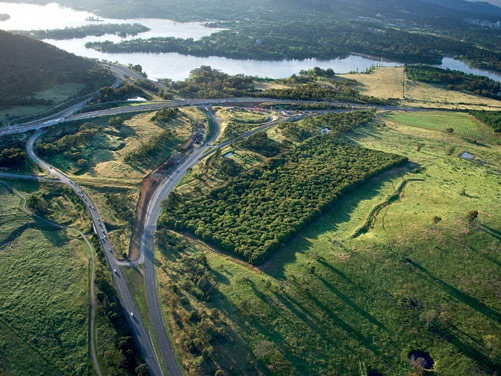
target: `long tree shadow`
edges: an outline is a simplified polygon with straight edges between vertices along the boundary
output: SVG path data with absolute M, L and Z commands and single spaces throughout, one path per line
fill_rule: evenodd
M 318 262 L 340 277 L 351 284 L 355 285 L 355 283 L 349 278 L 344 273 L 327 262 L 325 260 L 319 259 Z
M 321 337 L 330 345 L 333 347 L 337 347 L 341 345 L 334 341 L 332 337 L 325 334 L 331 330 L 321 323 L 321 321 L 310 312 L 306 310 L 302 307 L 288 294 L 284 292 L 280 294 L 274 292 L 275 298 L 279 301 L 297 317 L 306 324 L 307 324 L 309 328 L 317 333 Z
M 458 244 L 458 245 L 471 251 L 477 254 L 496 265 L 500 267 L 501 267 L 501 263 L 497 260 L 490 256 L 484 252 L 478 250 L 469 244 L 464 241 L 460 241 L 455 237 L 446 235 L 447 239 Z M 493 235 L 488 232 L 486 232 L 487 234 L 491 235 Z M 483 230 L 481 229 L 481 231 L 485 231 Z
M 453 332 L 452 328 L 444 331 L 442 337 L 455 347 L 462 353 L 468 357 L 473 360 L 479 365 L 482 370 L 491 374 L 494 372 L 494 374 L 501 371 L 501 364 L 490 358 L 486 355 L 478 350 L 466 341 L 462 340 L 459 335 Z
M 373 316 L 352 301 L 349 297 L 344 294 L 334 286 L 328 282 L 322 277 L 317 275 L 317 277 L 328 289 L 339 297 L 343 302 L 349 306 L 356 312 L 370 322 L 375 325 L 382 329 L 386 330 L 385 326 Z
M 276 340 L 279 339 L 280 349 L 282 350 L 286 349 L 287 356 L 294 360 L 295 363 L 302 362 L 305 360 L 293 354 L 293 349 L 291 349 L 289 344 L 283 336 L 275 330 L 270 331 L 270 327 L 265 327 L 261 324 L 260 320 L 256 317 L 257 318 L 251 318 L 253 325 L 262 333 L 266 333 L 266 335 L 272 342 L 277 343 Z M 267 296 L 260 291 L 254 284 L 252 281 L 248 281 L 255 294 L 266 304 L 268 304 L 268 300 Z
M 372 352 L 379 357 L 383 357 L 379 350 L 374 346 L 370 338 L 365 337 L 362 333 L 351 326 L 334 313 L 332 309 L 327 306 L 323 303 L 316 297 L 312 294 L 308 288 L 302 288 L 295 282 L 294 282 L 298 288 L 302 290 L 304 295 L 322 311 L 323 311 L 326 316 L 330 318 L 335 325 L 343 330 L 349 337 L 354 339 L 360 343 L 366 348 Z
M 40 229 L 46 240 L 48 240 L 52 245 L 60 248 L 68 244 L 69 240 L 66 230 L 54 224 L 51 228 L 49 224 L 45 227 L 41 227 L 39 222 L 35 220 L 35 224 L 38 229 Z
M 36 225 L 32 222 L 24 224 L 22 226 L 18 227 L 14 230 L 1 241 L 0 242 L 0 249 L 6 245 L 14 241 L 26 231 L 26 230 L 36 228 Z
M 271 327 L 262 325 L 258 316 L 254 315 L 250 308 L 249 310 L 243 310 L 240 308 L 234 306 L 226 296 L 217 290 L 213 297 L 219 302 L 214 306 L 227 317 L 236 324 L 236 327 L 241 328 L 242 332 L 252 333 L 257 331 L 263 338 L 275 344 L 278 344 L 277 348 L 283 351 L 284 348 L 288 349 L 287 357 L 294 359 L 297 362 L 304 362 L 304 360 L 296 356 L 292 355 L 292 352 L 287 342 L 281 334 Z M 247 350 L 250 356 L 254 357 L 251 347 L 245 341 L 239 333 L 230 328 L 227 328 L 230 338 L 237 343 L 237 346 L 241 346 Z M 262 366 L 260 371 L 268 369 L 260 362 Z M 269 374 L 268 372 L 264 372 L 264 374 Z M 232 357 L 228 354 L 226 355 Z
M 62 247 L 68 242 L 68 238 L 65 231 L 62 232 L 63 228 L 52 222 L 43 218 L 36 216 L 32 216 L 33 222 L 26 223 L 18 227 L 3 239 L 0 243 L 0 248 L 14 241 L 19 237 L 26 231 L 31 229 L 35 230 L 39 230 L 49 242 L 53 245 L 57 247 Z
M 332 309 L 331 309 L 321 302 L 313 295 L 306 289 L 305 293 L 311 301 L 329 317 L 333 321 L 335 325 L 339 327 L 349 335 L 349 336 L 357 341 L 372 352 L 379 357 L 383 356 L 377 348 L 373 344 L 370 338 L 365 337 L 362 333 L 351 326 L 334 313 Z
M 487 306 L 475 298 L 461 291 L 445 282 L 432 274 L 425 268 L 416 262 L 410 259 L 406 259 L 406 261 L 424 274 L 453 297 L 474 309 L 486 317 L 498 323 L 501 323 L 501 314 L 495 310 Z
M 501 240 L 501 231 L 498 230 L 488 226 L 484 224 L 481 224 L 478 228 L 482 231 L 490 235 L 499 240 Z

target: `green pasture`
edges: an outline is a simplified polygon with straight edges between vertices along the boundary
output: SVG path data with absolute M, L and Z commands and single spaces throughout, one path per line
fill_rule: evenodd
M 452 129 L 454 134 L 476 141 L 491 143 L 499 142 L 501 139 L 491 128 L 466 113 L 439 111 L 416 111 L 414 112 L 393 112 L 384 116 L 385 119 L 410 126 L 428 129 L 445 132 L 449 129 Z
M 88 250 L 84 242 L 72 232 L 56 228 L 43 220 L 32 217 L 19 209 L 21 199 L 3 185 L 0 188 L 0 195 L 2 202 L 2 211 L 0 215 L 0 289 L 2 298 L 0 302 L 0 373 L 10 375 L 44 374 L 49 375 L 78 375 L 89 374 L 91 370 L 88 348 L 88 301 Z
M 501 270 L 501 216 L 498 209 L 501 205 L 499 192 L 501 156 L 499 147 L 491 137 L 484 137 L 482 143 L 473 143 L 466 134 L 469 117 L 461 113 L 418 113 L 412 119 L 398 113 L 383 116 L 380 122 L 348 133 L 345 140 L 370 148 L 407 156 L 411 162 L 405 167 L 389 171 L 373 179 L 355 192 L 345 195 L 330 212 L 315 221 L 279 250 L 265 265 L 258 269 L 204 246 L 198 246 L 206 255 L 219 292 L 206 304 L 206 309 L 217 308 L 233 325 L 261 366 L 273 375 L 421 375 L 423 370 L 408 360 L 409 352 L 416 350 L 428 353 L 434 359 L 433 375 L 492 375 L 501 365 L 501 306 L 498 293 Z M 463 160 L 457 155 L 466 150 L 476 157 L 471 161 Z M 478 211 L 478 218 L 469 221 L 466 216 L 473 211 Z M 455 130 L 452 134 L 444 132 L 456 120 Z M 356 230 L 362 227 L 366 230 L 355 236 Z M 483 134 L 480 127 L 473 134 Z

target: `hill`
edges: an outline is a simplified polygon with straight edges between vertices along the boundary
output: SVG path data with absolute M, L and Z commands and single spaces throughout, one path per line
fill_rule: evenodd
M 417 21 L 413 16 L 417 14 L 426 18 L 433 23 L 441 23 L 445 18 L 459 25 L 465 17 L 470 17 L 474 14 L 496 21 L 501 13 L 501 8 L 485 2 L 472 2 L 461 0 L 383 0 L 376 1 L 366 0 L 256 0 L 251 3 L 243 0 L 189 0 L 181 2 L 175 0 L 155 1 L 138 0 L 131 3 L 126 7 L 120 6 L 113 0 L 87 0 L 83 6 L 79 0 L 61 0 L 60 3 L 71 7 L 88 9 L 110 17 L 166 17 L 174 19 L 231 20 L 240 17 L 252 18 L 257 15 L 261 16 L 267 12 L 270 17 L 296 13 L 297 18 L 303 17 L 305 12 L 320 11 L 334 17 L 376 16 L 379 12 L 381 16 L 390 15 L 402 19 Z M 35 0 L 34 3 L 47 3 L 43 0 Z
M 2 65 L 0 73 L 0 107 L 8 107 L 21 104 L 32 104 L 37 101 L 33 97 L 37 91 L 48 89 L 53 86 L 70 82 L 84 84 L 86 90 L 90 90 L 110 79 L 110 74 L 96 63 L 90 60 L 84 59 L 68 53 L 48 44 L 26 37 L 13 34 L 0 30 L 0 52 L 2 56 Z

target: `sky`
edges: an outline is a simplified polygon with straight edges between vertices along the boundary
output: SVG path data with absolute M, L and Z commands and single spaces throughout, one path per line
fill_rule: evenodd
M 500 7 L 501 7 L 501 0 L 483 0 L 485 1 L 492 4 L 497 6 Z M 470 1 L 477 1 L 475 0 L 467 0 Z

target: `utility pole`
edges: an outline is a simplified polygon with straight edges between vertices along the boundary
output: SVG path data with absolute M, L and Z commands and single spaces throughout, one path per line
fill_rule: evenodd
M 402 72 L 402 98 L 405 99 L 405 69 L 406 69 L 404 65 L 404 68 Z

